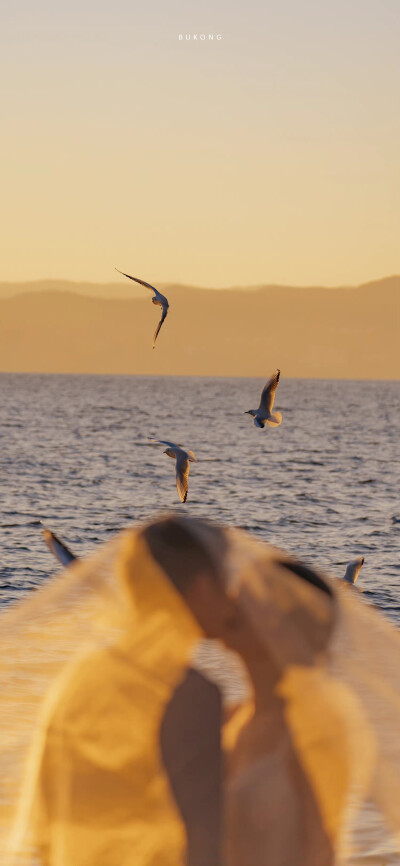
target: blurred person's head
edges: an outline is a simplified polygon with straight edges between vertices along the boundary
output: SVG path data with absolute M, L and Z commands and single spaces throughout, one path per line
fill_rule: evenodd
M 222 528 L 205 520 L 173 515 L 160 518 L 149 524 L 141 531 L 151 555 L 183 598 L 207 637 L 227 641 L 233 614 L 237 612 L 235 604 L 225 592 L 225 558 L 228 551 L 228 544 L 225 532 Z
M 226 588 L 229 582 L 228 559 L 230 548 L 227 532 L 220 526 L 202 519 L 176 515 L 158 518 L 141 530 L 151 555 L 181 595 L 207 637 L 223 641 L 227 647 L 237 652 L 247 661 L 266 654 L 265 644 L 259 637 L 243 606 Z M 330 596 L 330 587 L 312 570 L 300 563 L 282 558 L 275 563 L 301 580 L 315 587 Z

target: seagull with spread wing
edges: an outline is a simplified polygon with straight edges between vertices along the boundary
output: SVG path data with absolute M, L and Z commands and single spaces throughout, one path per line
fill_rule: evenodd
M 362 567 L 364 563 L 364 558 L 365 557 L 361 556 L 356 559 L 352 561 L 347 565 L 346 572 L 343 578 L 346 582 L 354 585 L 356 582 Z
M 153 304 L 159 305 L 162 309 L 161 318 L 154 334 L 153 341 L 153 349 L 155 348 L 155 344 L 159 333 L 168 313 L 169 307 L 169 303 L 166 297 L 154 287 L 150 284 L 140 279 L 130 275 L 115 268 L 119 273 L 136 282 L 144 286 L 154 292 L 154 295 L 152 299 Z
M 190 462 L 198 462 L 193 452 L 183 449 L 182 446 L 168 441 L 153 439 L 149 437 L 149 440 L 157 444 L 167 446 L 164 453 L 176 460 L 176 485 L 181 502 L 186 502 L 188 491 L 188 480 L 190 468 Z
M 56 534 L 44 527 L 43 532 L 43 536 L 47 546 L 59 563 L 65 567 L 78 559 L 70 550 L 65 543 L 58 538 Z
M 277 369 L 267 382 L 262 392 L 259 406 L 257 410 L 248 410 L 244 414 L 249 414 L 253 417 L 255 425 L 260 428 L 264 428 L 267 422 L 271 427 L 279 426 L 282 420 L 282 416 L 280 412 L 272 413 L 275 398 L 275 394 L 280 378 L 280 370 Z

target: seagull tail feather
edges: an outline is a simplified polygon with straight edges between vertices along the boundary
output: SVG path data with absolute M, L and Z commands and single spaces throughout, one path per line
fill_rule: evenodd
M 276 412 L 272 414 L 271 414 L 269 418 L 267 419 L 270 426 L 275 427 L 280 425 L 282 421 L 282 415 L 280 412 Z

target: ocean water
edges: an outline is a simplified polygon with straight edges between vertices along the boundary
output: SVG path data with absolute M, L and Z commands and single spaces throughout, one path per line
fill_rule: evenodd
M 119 530 L 163 510 L 181 510 L 245 528 L 256 535 L 294 553 L 312 565 L 341 577 L 349 560 L 363 554 L 366 560 L 359 578 L 359 587 L 393 619 L 400 620 L 400 383 L 280 379 L 275 406 L 284 414 L 281 427 L 258 430 L 244 410 L 256 407 L 263 380 L 152 377 L 1 374 L 0 381 L 0 526 L 1 530 L 0 603 L 7 604 L 48 579 L 56 567 L 43 542 L 39 519 L 64 538 L 78 555 L 86 554 Z M 170 439 L 194 450 L 199 462 L 191 466 L 187 504 L 181 506 L 176 489 L 174 462 L 146 439 L 151 436 Z
M 400 624 L 400 383 L 281 379 L 274 406 L 284 414 L 280 428 L 258 430 L 244 410 L 256 407 L 264 380 L 158 377 L 38 375 L 1 374 L 0 379 L 0 606 L 11 604 L 49 579 L 58 569 L 43 541 L 40 520 L 62 537 L 79 557 L 88 553 L 119 530 L 165 510 L 178 510 L 245 528 L 257 536 L 291 552 L 314 567 L 341 577 L 348 561 L 362 554 L 366 559 L 358 581 L 365 601 L 375 603 L 393 622 Z M 153 436 L 178 442 L 194 451 L 199 461 L 191 466 L 187 504 L 181 506 L 176 489 L 174 462 L 146 439 Z M 400 863 L 388 844 L 380 841 L 372 814 L 361 827 L 370 866 Z

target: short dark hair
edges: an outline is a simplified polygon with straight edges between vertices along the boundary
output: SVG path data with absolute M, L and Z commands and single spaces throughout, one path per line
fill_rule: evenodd
M 223 531 L 220 527 L 201 519 L 173 515 L 160 518 L 147 526 L 141 531 L 153 558 L 160 566 L 177 589 L 183 594 L 197 575 L 206 571 L 214 580 L 218 581 L 222 579 L 223 567 L 222 561 L 227 548 L 227 542 Z
M 307 566 L 297 561 L 281 561 L 280 564 L 302 579 L 316 587 L 332 597 L 333 593 L 331 588 L 326 581 L 322 579 L 319 575 Z

